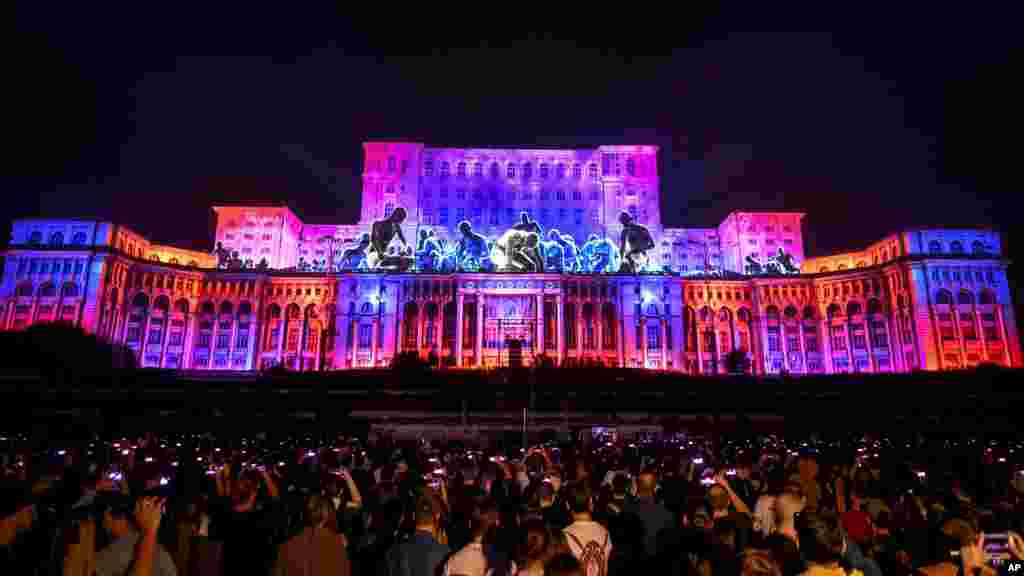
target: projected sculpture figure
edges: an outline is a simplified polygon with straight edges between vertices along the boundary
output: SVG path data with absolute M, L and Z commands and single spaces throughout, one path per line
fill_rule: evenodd
M 763 273 L 763 268 L 760 262 L 754 259 L 751 255 L 747 255 L 745 259 L 746 264 L 745 269 L 746 273 L 750 275 L 759 275 Z
M 473 231 L 470 221 L 463 221 L 457 226 L 463 237 L 457 242 L 456 257 L 457 268 L 462 271 L 479 271 L 485 269 L 490 264 L 486 262 L 489 258 L 487 241 L 485 237 Z
M 370 238 L 370 250 L 367 256 L 368 265 L 372 269 L 379 267 L 388 259 L 388 248 L 391 242 L 397 237 L 401 243 L 404 250 L 408 245 L 401 230 L 401 224 L 406 218 L 405 208 L 397 207 L 388 217 L 383 220 L 374 221 L 371 227 Z M 388 261 L 390 265 L 394 265 L 394 261 Z
M 428 272 L 437 270 L 440 266 L 440 262 L 442 255 L 442 248 L 432 229 L 425 228 L 420 230 L 416 252 L 416 266 L 418 270 Z
M 355 246 L 345 249 L 342 254 L 341 261 L 342 270 L 359 270 L 367 268 L 367 251 L 370 245 L 370 234 L 364 233 L 358 238 Z
M 621 212 L 618 220 L 624 226 L 621 233 L 619 251 L 622 256 L 621 272 L 636 273 L 644 270 L 647 262 L 646 251 L 656 246 L 648 229 L 644 226 L 635 223 L 631 215 L 627 212 Z
M 608 238 L 600 238 L 595 234 L 591 234 L 580 251 L 581 271 L 589 273 L 605 273 L 614 272 L 619 269 L 620 257 L 618 250 Z
M 800 271 L 793 258 L 790 254 L 787 253 L 780 247 L 776 256 L 775 259 L 784 274 L 796 274 Z
M 502 235 L 495 245 L 492 254 L 492 259 L 498 270 L 518 272 L 543 272 L 544 268 L 543 258 L 540 252 L 540 242 L 538 234 L 534 232 L 526 232 L 513 228 Z
M 546 271 L 565 271 L 565 255 L 563 246 L 556 240 L 553 239 L 548 241 L 541 241 L 541 251 L 544 257 L 544 266 Z M 557 237 L 557 231 L 553 230 L 549 232 L 549 238 Z
M 515 230 L 523 232 L 532 232 L 537 234 L 539 238 L 543 236 L 541 227 L 540 227 L 539 223 L 531 219 L 528 213 L 524 211 L 520 216 L 520 222 L 512 226 L 512 230 Z
M 581 267 L 579 259 L 579 251 L 573 237 L 567 234 L 562 234 L 556 229 L 552 229 L 548 235 L 550 241 L 556 242 L 561 246 L 563 257 L 563 270 L 566 272 L 577 272 L 581 271 Z
M 217 256 L 217 268 L 224 269 L 228 267 L 231 259 L 231 254 L 229 250 L 223 246 L 223 242 L 217 242 L 215 248 L 211 253 Z

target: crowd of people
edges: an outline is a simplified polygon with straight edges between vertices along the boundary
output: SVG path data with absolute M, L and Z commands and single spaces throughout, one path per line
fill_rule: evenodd
M 1016 465 L 1018 444 L 982 440 L 850 439 L 696 438 L 680 434 L 624 439 L 607 430 L 587 431 L 571 438 L 520 448 L 420 441 L 405 443 L 374 433 L 364 437 L 213 438 L 209 435 L 146 436 L 139 438 L 87 438 L 34 450 L 15 438 L 5 439 L 0 562 L 9 574 L 121 575 L 329 575 L 448 576 L 678 574 L 695 575 L 928 576 L 994 574 L 1004 564 L 1024 560 L 1024 545 L 1018 536 L 1024 516 L 1024 474 Z

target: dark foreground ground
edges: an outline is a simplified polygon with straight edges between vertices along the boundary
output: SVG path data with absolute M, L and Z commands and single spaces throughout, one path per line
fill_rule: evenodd
M 500 372 L 385 370 L 336 373 L 264 375 L 194 374 L 160 371 L 125 371 L 89 378 L 64 373 L 0 375 L 0 428 L 11 431 L 37 430 L 48 436 L 79 433 L 83 430 L 143 430 L 166 431 L 215 430 L 258 431 L 270 428 L 354 429 L 378 428 L 399 432 L 451 435 L 521 430 L 526 407 L 529 428 L 564 430 L 603 425 L 646 430 L 682 430 L 759 431 L 905 431 L 1015 434 L 1019 412 L 1024 403 L 1023 371 L 988 370 L 904 375 L 857 375 L 783 379 L 736 377 L 689 377 L 672 374 L 605 368 L 504 371 Z

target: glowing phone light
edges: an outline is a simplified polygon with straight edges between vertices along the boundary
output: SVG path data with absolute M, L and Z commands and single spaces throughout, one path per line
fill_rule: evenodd
M 128 449 L 124 449 L 123 451 L 122 449 L 122 455 L 124 455 L 126 456 L 130 454 L 132 452 Z

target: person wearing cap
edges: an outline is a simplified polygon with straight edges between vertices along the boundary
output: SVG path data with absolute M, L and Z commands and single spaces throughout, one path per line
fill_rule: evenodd
M 146 498 L 135 501 L 122 494 L 110 493 L 103 495 L 100 507 L 104 509 L 102 517 L 103 528 L 110 535 L 111 544 L 96 554 L 95 571 L 97 576 L 147 575 L 162 576 L 177 576 L 177 571 L 172 558 L 165 548 L 156 541 L 162 513 L 162 500 L 155 498 Z
M 396 544 L 389 549 L 386 555 L 387 576 L 433 576 L 438 568 L 450 554 L 450 549 L 438 541 L 438 530 L 440 519 L 440 511 L 431 496 L 422 495 L 415 502 L 415 532 L 408 541 Z

